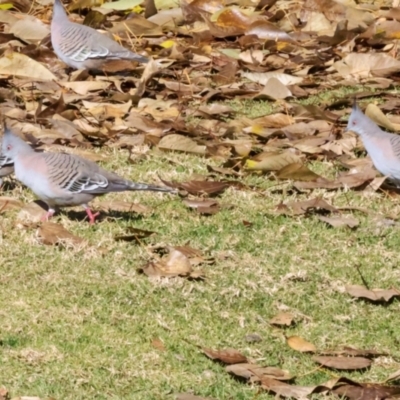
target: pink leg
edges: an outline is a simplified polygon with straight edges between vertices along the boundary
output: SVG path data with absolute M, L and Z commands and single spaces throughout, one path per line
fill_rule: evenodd
M 91 208 L 86 207 L 88 208 L 85 208 L 87 214 L 89 219 L 89 222 L 91 225 L 95 223 L 95 218 L 101 214 L 98 212 L 94 214 L 92 212 L 90 209 Z
M 47 213 L 40 219 L 43 221 L 48 221 L 48 219 L 49 219 L 54 215 L 55 211 L 54 209 L 49 209 Z

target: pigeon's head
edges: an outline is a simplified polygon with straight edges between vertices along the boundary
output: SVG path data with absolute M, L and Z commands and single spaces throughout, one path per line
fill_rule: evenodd
M 348 122 L 347 127 L 347 131 L 352 131 L 360 135 L 366 134 L 371 131 L 371 128 L 374 128 L 376 125 L 372 120 L 363 113 L 356 103 L 354 103 Z
M 2 143 L 1 155 L 13 161 L 20 154 L 25 154 L 28 152 L 32 151 L 31 147 L 24 141 L 19 137 L 12 132 L 9 128 L 5 128 Z

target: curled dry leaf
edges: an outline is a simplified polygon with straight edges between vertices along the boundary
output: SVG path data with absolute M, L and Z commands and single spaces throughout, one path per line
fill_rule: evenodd
M 148 263 L 137 271 L 141 272 L 150 277 L 175 277 L 179 276 L 194 279 L 204 279 L 204 275 L 202 271 L 198 270 L 193 270 L 190 260 L 185 254 L 180 251 L 170 247 L 170 253 L 158 260 L 152 261 Z
M 289 313 L 281 312 L 272 318 L 269 322 L 269 323 L 273 325 L 284 326 L 291 326 L 294 320 L 294 316 L 293 315 Z
M 363 357 L 344 357 L 322 356 L 313 356 L 312 359 L 316 362 L 326 367 L 334 369 L 343 370 L 351 370 L 364 369 L 370 367 L 372 362 L 368 359 Z
M 352 297 L 361 298 L 367 299 L 373 302 L 389 302 L 394 298 L 400 296 L 400 291 L 394 288 L 390 289 L 374 289 L 370 290 L 362 286 L 358 285 L 347 285 L 346 290 Z
M 291 336 L 287 338 L 287 344 L 293 349 L 300 352 L 310 352 L 314 353 L 316 351 L 316 347 L 311 343 L 298 336 Z
M 188 258 L 191 266 L 194 266 L 205 263 L 207 264 L 211 264 L 215 262 L 214 258 L 205 256 L 201 250 L 194 248 L 187 244 L 180 246 L 169 246 L 161 245 L 157 244 L 157 245 L 151 247 L 151 251 L 158 253 L 165 254 L 170 252 L 173 250 L 177 250 Z
M 61 225 L 56 223 L 50 222 L 44 222 L 39 226 L 37 233 L 39 238 L 43 244 L 50 245 L 68 245 L 73 246 L 82 245 L 85 241 L 85 240 L 71 233 L 67 230 Z
M 226 364 L 230 364 L 247 363 L 247 358 L 238 351 L 230 348 L 222 350 L 215 350 L 208 348 L 202 348 L 203 352 L 210 358 L 213 360 L 219 361 Z
M 214 200 L 206 199 L 183 199 L 183 201 L 182 201 L 187 207 L 195 209 L 198 213 L 206 215 L 211 215 L 216 213 L 220 210 L 220 206 L 218 202 Z
M 245 363 L 236 363 L 238 364 L 229 365 L 225 368 L 227 372 L 245 379 L 249 379 L 253 382 L 259 382 L 266 378 L 272 378 L 278 380 L 290 380 L 294 377 L 287 371 L 279 368 L 273 367 L 263 367 L 255 364 Z

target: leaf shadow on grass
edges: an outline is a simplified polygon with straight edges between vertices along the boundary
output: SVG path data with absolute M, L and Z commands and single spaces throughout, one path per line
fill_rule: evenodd
M 10 191 L 10 192 L 17 188 L 19 185 L 17 181 L 11 178 L 11 179 L 5 179 L 0 189 L 1 192 L 6 192 Z
M 390 298 L 392 299 L 385 301 L 387 300 L 381 299 L 383 300 L 373 300 L 365 298 L 358 298 L 357 301 L 360 302 L 368 304 L 370 304 L 386 308 L 390 306 L 393 302 L 399 302 L 398 298 L 394 297 Z

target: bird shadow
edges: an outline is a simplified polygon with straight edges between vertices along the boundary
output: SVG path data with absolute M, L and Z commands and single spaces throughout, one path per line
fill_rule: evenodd
M 130 211 L 123 212 L 125 211 L 116 211 L 110 210 L 109 212 L 103 211 L 99 211 L 100 213 L 96 218 L 96 223 L 103 222 L 111 220 L 138 221 L 142 219 L 145 215 L 129 212 Z M 85 211 L 67 210 L 63 209 L 56 215 L 65 215 L 68 219 L 72 221 L 83 222 L 88 222 L 88 217 Z M 93 210 L 94 213 L 98 211 Z
M 146 215 L 128 211 L 124 211 L 110 210 L 109 211 L 99 210 L 99 214 L 96 218 L 96 222 L 102 222 L 112 220 L 137 221 L 143 219 Z M 88 217 L 85 211 L 80 211 L 69 209 L 64 208 L 57 211 L 55 217 L 63 215 L 67 217 L 69 220 L 79 222 L 88 222 Z M 35 203 L 46 212 L 48 211 L 48 207 L 46 203 L 41 200 L 35 200 L 34 203 Z M 91 210 L 95 213 L 98 210 Z

